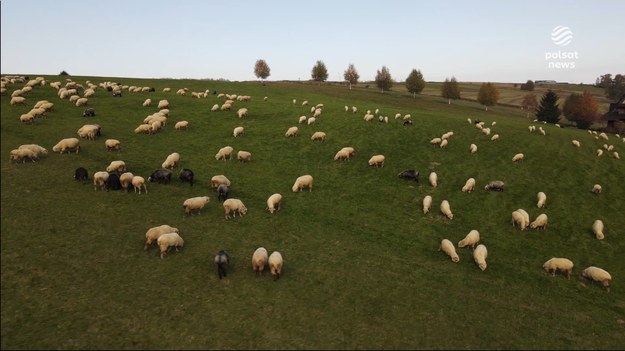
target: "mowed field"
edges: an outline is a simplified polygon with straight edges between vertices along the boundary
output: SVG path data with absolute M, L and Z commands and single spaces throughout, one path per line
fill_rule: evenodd
M 81 118 L 84 109 L 59 98 L 51 86 L 38 86 L 25 95 L 26 105 L 9 105 L 10 93 L 24 84 L 11 84 L 1 99 L 1 261 L 1 345 L 3 349 L 622 349 L 625 344 L 625 161 L 606 153 L 598 158 L 595 151 L 607 143 L 625 157 L 625 143 L 611 134 L 606 142 L 583 130 L 531 123 L 520 109 L 496 105 L 486 112 L 478 103 L 462 100 L 451 103 L 436 96 L 411 96 L 398 90 L 384 95 L 375 89 L 288 82 L 270 83 L 88 77 L 69 77 L 81 84 L 112 81 L 127 85 L 155 87 L 155 92 L 112 94 L 100 88 L 86 106 L 96 109 L 96 118 Z M 73 181 L 74 169 L 85 166 L 91 176 L 114 160 L 125 160 L 128 170 L 147 179 L 173 151 L 181 154 L 181 166 L 195 171 L 195 185 L 180 182 L 176 168 L 171 184 L 147 183 L 148 194 L 94 190 L 93 184 Z M 461 261 L 454 263 L 437 248 L 444 237 L 456 244 L 472 229 L 478 230 L 488 251 L 487 270 L 481 271 L 473 261 L 471 248 L 456 249 Z M 186 245 L 161 259 L 155 246 L 144 252 L 145 231 L 162 223 L 177 227 Z M 230 197 L 241 199 L 248 209 L 247 215 L 226 220 L 221 203 L 209 185 L 212 175 L 225 174 L 232 182 Z M 273 282 L 268 269 L 258 278 L 251 269 L 251 255 L 258 246 L 281 252 L 285 262 L 281 278 Z M 79 154 L 55 154 L 51 149 L 61 138 L 78 137 L 76 131 L 87 122 L 100 124 L 103 135 L 94 141 L 82 139 Z M 169 124 L 154 135 L 137 135 L 133 131 L 163 98 L 170 102 Z M 550 218 L 546 230 L 520 230 L 511 226 L 511 212 L 522 207 L 533 220 L 543 212 Z M 50 154 L 36 162 L 10 163 L 9 151 L 30 142 L 46 147 Z M 552 257 L 569 257 L 575 264 L 571 278 L 546 274 L 541 265 Z M 22 125 L 18 118 L 41 99 L 55 103 L 51 112 L 31 125 Z M 580 278 L 581 270 L 592 265 L 606 269 L 613 277 L 609 293 L 601 285 Z M 214 160 L 216 152 L 225 145 L 252 153 L 252 162 Z M 235 101 L 232 111 L 209 112 L 213 105 L 225 102 L 212 92 L 252 96 L 249 102 Z M 211 199 L 199 215 L 186 216 L 181 205 L 186 198 L 206 195 Z M 228 276 L 220 281 L 212 258 L 222 248 L 232 255 Z M 314 176 L 313 192 L 292 193 L 291 187 L 297 177 L 306 174 Z M 276 192 L 283 195 L 282 209 L 274 215 L 265 210 L 267 197 Z M 296 123 L 318 103 L 324 104 L 322 115 L 311 125 Z M 494 142 L 466 120 L 482 119 L 500 139 Z M 351 161 L 333 161 L 334 154 L 345 145 L 356 148 Z M 597 240 L 590 229 L 596 218 L 605 222 L 605 240 Z M 389 124 L 362 120 L 367 109 L 389 117 Z M 411 168 L 420 171 L 420 182 L 401 180 L 397 173 Z M 483 185 L 495 179 L 506 182 L 505 192 L 486 192 Z M 453 130 L 447 149 L 430 144 L 431 139 Z M 103 142 L 110 137 L 121 140 L 122 152 L 107 152 Z M 373 168 L 366 163 L 373 154 L 386 155 L 385 167 Z M 454 217 L 450 221 L 438 211 L 442 200 L 449 200 Z M 460 190 L 470 176 L 477 180 L 476 190 L 467 194 Z M 424 215 L 421 203 L 426 194 L 433 197 L 432 210 Z M 414 126 L 405 127 L 395 114 L 411 114 Z M 547 194 L 546 208 L 535 207 L 539 190 Z M 300 127 L 299 137 L 286 138 L 284 134 L 291 125 Z M 316 130 L 328 134 L 324 143 L 309 140 Z M 206 99 L 192 99 L 189 92 L 211 90 Z M 438 188 L 429 185 L 427 178 L 431 171 L 438 173 Z M 173 129 L 180 119 L 191 122 L 186 132 Z M 235 139 L 231 133 L 236 126 L 244 126 L 246 135 Z M 528 132 L 528 125 L 542 126 L 547 135 Z M 236 109 L 247 106 L 250 115 L 239 120 Z M 514 164 L 511 158 L 522 151 L 526 160 Z M 596 182 L 604 188 L 599 196 L 590 191 Z M 65 82 L 65 77 L 47 75 L 45 80 Z M 174 94 L 179 88 L 189 88 L 187 97 Z M 344 112 L 345 105 L 358 107 L 358 113 Z M 478 145 L 477 154 L 468 152 L 471 143 Z M 146 97 L 153 99 L 150 107 L 141 106 Z M 580 149 L 570 144 L 573 138 L 581 141 Z

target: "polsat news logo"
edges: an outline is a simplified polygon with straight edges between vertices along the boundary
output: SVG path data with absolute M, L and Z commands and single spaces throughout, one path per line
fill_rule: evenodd
M 555 51 L 549 51 L 545 52 L 545 61 L 547 61 L 548 68 L 551 69 L 562 70 L 575 68 L 575 60 L 579 59 L 579 55 L 577 51 L 566 51 L 559 50 Z M 551 39 L 554 45 L 562 48 L 568 46 L 573 41 L 573 31 L 568 27 L 559 25 L 551 30 Z

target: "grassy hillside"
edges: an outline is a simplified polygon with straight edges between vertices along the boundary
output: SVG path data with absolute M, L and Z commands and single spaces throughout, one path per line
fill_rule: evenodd
M 625 267 L 622 253 L 625 249 L 625 164 L 607 153 L 597 158 L 595 150 L 608 142 L 625 157 L 625 144 L 612 134 L 606 143 L 582 130 L 542 125 L 547 135 L 527 132 L 530 124 L 521 110 L 498 105 L 486 112 L 475 102 L 461 100 L 449 105 L 442 98 L 424 95 L 414 99 L 398 90 L 383 95 L 374 89 L 282 82 L 261 84 L 194 80 L 152 80 L 72 76 L 77 83 L 114 81 L 122 84 L 155 87 L 155 93 L 124 93 L 120 99 L 100 88 L 88 104 L 97 111 L 94 118 L 81 118 L 83 109 L 59 98 L 50 86 L 34 87 L 23 106 L 9 105 L 10 93 L 23 84 L 12 84 L 1 98 L 2 349 L 259 349 L 597 349 L 621 349 L 625 343 Z M 87 167 L 90 177 L 116 159 L 124 160 L 132 173 L 147 178 L 173 151 L 181 153 L 181 164 L 195 172 L 196 184 L 192 187 L 176 178 L 169 184 L 147 183 L 149 194 L 95 191 L 91 183 L 82 185 L 72 179 L 75 167 Z M 475 228 L 488 249 L 488 268 L 482 272 L 473 261 L 471 249 L 457 249 L 461 261 L 454 263 L 437 248 L 444 237 L 456 243 Z M 179 228 L 186 246 L 161 260 L 156 246 L 144 251 L 145 231 L 163 223 Z M 222 207 L 209 186 L 211 176 L 224 173 L 232 182 L 230 197 L 243 200 L 249 214 L 225 221 Z M 282 277 L 274 283 L 267 271 L 259 278 L 251 271 L 251 255 L 258 246 L 282 253 L 285 262 Z M 87 123 L 100 123 L 103 135 L 94 141 L 82 139 L 79 154 L 54 154 L 51 147 L 62 138 L 75 137 L 77 129 Z M 163 98 L 171 103 L 169 124 L 155 135 L 136 135 L 133 131 Z M 212 105 L 225 101 L 212 94 L 203 100 L 174 94 L 178 88 L 253 96 L 250 102 L 234 102 L 233 111 L 209 112 Z M 521 207 L 534 219 L 543 212 L 550 216 L 547 230 L 517 230 L 510 224 L 511 212 Z M 50 155 L 36 162 L 9 163 L 9 151 L 29 142 L 47 147 Z M 552 257 L 567 257 L 575 263 L 572 279 L 543 272 L 542 263 Z M 612 273 L 611 292 L 579 277 L 581 270 L 593 264 Z M 43 98 L 56 104 L 48 117 L 23 126 L 17 118 Z M 214 154 L 225 145 L 252 152 L 252 162 L 216 161 Z M 211 199 L 200 215 L 185 216 L 181 205 L 186 198 L 205 195 Z M 228 276 L 219 281 L 212 259 L 223 248 L 233 257 Z M 315 178 L 313 192 L 292 193 L 294 178 L 307 173 Z M 310 115 L 310 105 L 324 103 L 323 113 L 313 125 L 296 124 L 300 115 Z M 465 119 L 482 119 L 501 138 L 493 142 Z M 276 192 L 283 194 L 282 210 L 272 215 L 265 210 L 267 197 Z M 355 147 L 356 155 L 351 161 L 333 161 L 334 154 L 345 145 Z M 366 111 L 378 109 L 390 119 L 389 124 L 362 120 Z M 606 223 L 605 240 L 596 240 L 590 228 L 596 218 Z M 441 149 L 428 142 L 448 131 L 455 132 L 447 148 Z M 412 167 L 422 174 L 419 183 L 402 180 L 396 174 Z M 506 183 L 505 192 L 486 192 L 483 185 L 498 178 Z M 385 167 L 371 168 L 366 162 L 374 153 L 386 155 Z M 106 152 L 104 142 L 109 137 L 122 141 L 122 152 Z M 438 211 L 441 200 L 448 199 L 455 217 L 449 221 Z M 427 194 L 434 198 L 431 212 L 423 215 L 420 203 Z M 464 193 L 460 190 L 470 176 L 478 181 L 475 192 Z M 395 114 L 411 114 L 415 124 L 405 128 Z M 309 140 L 315 130 L 328 133 L 325 143 Z M 547 193 L 546 208 L 536 208 L 536 193 Z M 431 171 L 438 173 L 438 188 L 432 188 L 426 180 Z M 187 131 L 174 130 L 173 125 L 182 119 L 191 122 Z M 300 136 L 285 138 L 287 128 L 298 125 Z M 231 135 L 236 125 L 245 127 L 245 135 L 237 139 Z M 235 110 L 247 106 L 250 116 L 238 120 Z M 604 186 L 599 197 L 589 192 L 595 182 Z M 513 164 L 510 158 L 522 151 L 525 161 Z M 357 114 L 344 112 L 345 105 L 358 107 Z M 468 153 L 471 142 L 479 146 L 476 155 Z M 581 141 L 581 149 L 570 145 L 573 138 Z M 148 96 L 153 106 L 141 107 Z

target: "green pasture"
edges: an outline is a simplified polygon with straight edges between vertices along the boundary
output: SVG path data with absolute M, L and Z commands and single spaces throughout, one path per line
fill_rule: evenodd
M 494 106 L 487 112 L 473 100 L 448 101 L 437 96 L 412 96 L 399 88 L 383 94 L 373 87 L 287 82 L 255 82 L 87 77 L 68 77 L 81 84 L 113 81 L 121 84 L 154 87 L 156 92 L 112 94 L 100 87 L 87 106 L 96 109 L 96 118 L 81 118 L 84 109 L 59 98 L 51 86 L 38 86 L 25 95 L 26 105 L 9 105 L 10 93 L 24 84 L 9 84 L 1 98 L 1 349 L 622 349 L 625 345 L 625 161 L 607 153 L 597 158 L 595 150 L 609 143 L 624 157 L 625 143 L 612 134 L 606 142 L 583 130 L 532 123 L 518 107 Z M 181 154 L 181 166 L 195 171 L 195 185 L 180 182 L 176 168 L 171 184 L 147 183 L 148 194 L 98 191 L 73 179 L 74 170 L 82 165 L 91 176 L 114 160 L 124 160 L 130 172 L 148 178 L 173 151 Z M 488 268 L 482 272 L 473 261 L 471 249 L 457 249 L 461 261 L 454 263 L 437 248 L 444 237 L 456 244 L 472 229 L 477 229 L 488 252 Z M 160 259 L 156 245 L 144 252 L 145 231 L 162 223 L 177 227 L 186 245 Z M 212 175 L 225 174 L 232 182 L 230 197 L 241 199 L 248 209 L 247 215 L 226 220 L 221 204 L 209 185 Z M 267 270 L 258 278 L 251 269 L 251 255 L 258 246 L 281 252 L 285 262 L 281 278 L 274 282 Z M 100 124 L 103 135 L 94 141 L 82 139 L 79 154 L 57 154 L 51 149 L 61 138 L 78 137 L 76 131 L 87 122 Z M 163 98 L 170 102 L 169 123 L 154 135 L 137 135 L 133 131 Z M 546 230 L 518 230 L 511 225 L 511 211 L 523 207 L 533 219 L 543 212 L 550 218 Z M 30 142 L 46 147 L 50 154 L 36 162 L 10 163 L 9 151 Z M 544 273 L 541 265 L 551 257 L 567 257 L 575 263 L 572 278 Z M 591 264 L 608 270 L 613 276 L 610 292 L 578 275 Z M 40 100 L 54 102 L 54 109 L 31 125 L 22 125 L 18 118 Z M 225 145 L 252 153 L 252 162 L 216 161 L 214 155 Z M 232 111 L 209 112 L 212 106 L 225 101 L 212 92 L 252 96 L 249 102 L 235 101 Z M 181 205 L 186 198 L 206 195 L 211 199 L 199 215 L 186 216 Z M 212 258 L 222 248 L 232 255 L 227 278 L 219 280 Z M 314 176 L 313 192 L 292 193 L 291 186 L 298 176 L 306 174 Z M 300 115 L 311 116 L 310 106 L 324 103 L 323 113 L 313 125 L 297 124 Z M 282 209 L 273 215 L 265 210 L 267 197 L 276 192 L 283 195 Z M 501 138 L 495 143 L 466 120 L 483 120 Z M 355 157 L 348 161 L 333 161 L 334 154 L 345 145 L 355 147 Z M 451 130 L 454 134 L 445 150 L 429 143 L 431 139 Z M 590 228 L 596 218 L 605 222 L 605 240 L 596 240 Z M 367 109 L 389 117 L 389 124 L 362 120 Z M 420 171 L 420 182 L 401 180 L 397 173 L 411 168 Z M 483 185 L 497 179 L 506 182 L 505 192 L 486 192 Z M 103 142 L 110 137 L 121 140 L 122 152 L 107 152 Z M 373 168 L 366 163 L 373 154 L 386 155 L 385 167 Z M 455 216 L 450 221 L 439 212 L 439 204 L 447 199 Z M 466 194 L 460 190 L 469 177 L 477 179 L 476 191 Z M 432 210 L 424 215 L 420 206 L 425 195 L 433 196 Z M 414 126 L 404 126 L 395 114 L 411 114 Z M 325 143 L 309 140 L 315 130 L 328 134 Z M 547 194 L 546 208 L 535 207 L 539 190 Z M 283 135 L 291 125 L 301 128 L 298 137 L 287 138 Z M 438 188 L 432 188 L 426 180 L 432 170 L 438 174 Z M 173 129 L 180 119 L 191 122 L 186 132 Z M 191 91 L 211 91 L 207 98 L 192 99 Z M 236 109 L 247 106 L 250 115 L 239 120 Z M 243 125 L 246 135 L 234 139 L 232 130 Z M 531 124 L 543 127 L 547 135 L 527 131 Z M 604 188 L 599 196 L 590 193 L 595 182 Z M 511 158 L 522 151 L 526 160 L 514 164 Z M 44 76 L 48 82 L 66 80 L 61 76 Z M 358 107 L 358 113 L 344 112 L 345 105 Z M 175 95 L 179 88 L 189 88 L 187 96 Z M 468 151 L 472 142 L 479 147 L 475 155 Z M 141 106 L 146 97 L 153 99 L 150 107 Z M 581 149 L 570 144 L 573 138 L 581 141 Z

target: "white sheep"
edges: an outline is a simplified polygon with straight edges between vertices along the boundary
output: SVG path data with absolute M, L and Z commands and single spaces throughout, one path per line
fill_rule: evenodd
M 227 185 L 225 186 L 230 187 L 231 183 L 229 179 L 224 175 L 216 175 L 211 178 L 210 185 L 213 190 L 217 189 L 218 186 L 222 184 Z
M 46 156 L 48 153 L 47 149 L 46 149 L 39 145 L 35 144 L 23 144 L 18 147 L 18 149 L 28 149 L 32 151 L 32 152 L 35 156 L 35 158 L 40 158 L 38 157 Z
M 109 176 L 109 172 L 99 171 L 95 173 L 94 173 L 93 177 L 94 191 L 98 191 L 98 188 L 104 190 Z
M 75 106 L 79 107 L 87 104 L 88 102 L 88 98 L 78 98 L 75 103 Z
M 463 192 L 471 192 L 474 190 L 476 183 L 476 182 L 474 178 L 469 178 L 466 182 L 462 189 Z
M 547 198 L 546 194 L 544 192 L 541 192 L 537 193 L 537 207 L 540 208 L 544 208 Z
M 579 141 L 577 140 L 572 140 L 572 144 L 577 147 L 579 148 L 581 145 Z
M 546 261 L 543 265 L 543 269 L 548 273 L 552 273 L 552 276 L 555 276 L 557 270 L 562 271 L 560 272 L 566 273 L 568 279 L 570 279 L 570 275 L 574 266 L 573 262 L 566 258 L 558 258 L 554 257 Z
M 295 181 L 292 187 L 292 191 L 295 192 L 299 192 L 304 188 L 308 188 L 309 192 L 312 192 L 313 184 L 314 180 L 312 176 L 310 175 L 304 175 L 299 177 L 295 180 Z
M 66 138 L 61 140 L 52 148 L 53 152 L 60 152 L 62 155 L 66 150 L 68 153 L 72 150 L 75 150 L 75 153 L 78 153 L 80 149 L 79 140 L 78 138 Z
M 488 254 L 488 252 L 486 246 L 482 244 L 481 244 L 477 246 L 473 252 L 473 257 L 475 262 L 482 271 L 484 271 L 487 267 L 486 259 Z
M 517 211 L 522 214 L 524 218 L 525 225 L 527 228 L 530 224 L 530 218 L 528 212 L 521 208 L 520 207 Z
M 605 270 L 601 268 L 593 266 L 589 266 L 581 272 L 581 276 L 588 279 L 599 282 L 606 288 L 607 292 L 611 291 L 610 290 L 609 286 L 612 279 L 611 275 Z
M 530 224 L 530 228 L 535 229 L 545 229 L 548 223 L 548 217 L 546 214 L 542 213 L 531 223 Z
M 233 150 L 235 150 L 230 146 L 226 146 L 222 148 L 221 148 L 215 156 L 215 159 L 218 160 L 223 159 L 224 161 L 227 159 L 231 159 Z
M 609 139 L 606 133 L 603 132 L 599 134 L 599 138 L 606 140 L 608 140 Z
M 524 154 L 522 153 L 517 153 L 519 154 L 514 155 L 512 159 L 512 162 L 522 161 L 524 158 Z
M 143 177 L 139 176 L 134 176 L 131 182 L 132 184 L 135 192 L 136 194 L 138 190 L 139 195 L 140 193 L 141 195 L 141 191 L 142 187 L 144 189 L 146 194 L 148 193 L 147 190 L 147 188 L 145 184 L 145 180 Z
M 491 137 L 491 141 L 494 141 L 499 140 L 499 134 L 495 134 Z
M 295 126 L 292 127 L 290 127 L 285 134 L 286 137 L 293 137 L 297 136 L 299 128 Z
M 168 100 L 160 100 L 157 107 L 160 110 L 164 109 L 168 109 L 169 108 L 169 104 Z
M 469 149 L 472 154 L 476 153 L 477 151 L 477 146 L 475 144 L 471 144 Z
M 512 223 L 514 227 L 518 226 L 521 230 L 525 230 L 528 224 L 525 219 L 524 215 L 520 212 L 518 210 L 512 212 Z
M 604 223 L 602 222 L 603 221 L 598 219 L 594 221 L 592 226 L 592 230 L 598 240 L 603 240 L 605 236 L 603 232 L 604 230 Z
M 186 214 L 192 214 L 197 211 L 198 215 L 204 207 L 210 200 L 208 196 L 197 196 L 199 197 L 194 197 L 186 199 L 183 203 L 183 208 Z
M 29 113 L 25 113 L 27 114 L 22 114 L 20 117 L 20 121 L 23 123 L 28 123 L 33 124 L 35 120 L 36 117 L 33 114 Z
M 598 184 L 595 184 L 592 189 L 592 192 L 595 194 L 600 194 L 602 191 L 602 186 Z
M 36 153 L 32 150 L 27 148 L 24 148 L 20 149 L 15 149 L 10 151 L 10 161 L 14 161 L 17 162 L 22 161 L 22 163 L 25 163 L 26 159 L 28 159 L 34 162 L 38 157 Z
M 466 237 L 458 242 L 458 246 L 459 248 L 463 248 L 469 246 L 474 249 L 477 243 L 478 243 L 480 239 L 480 235 L 479 231 L 475 230 L 472 230 L 465 236 Z
M 119 178 L 120 183 L 125 192 L 128 192 L 128 189 L 131 184 L 132 184 L 132 180 L 134 176 L 131 172 L 125 172 L 121 174 Z
M 133 131 L 137 134 L 149 134 L 150 132 L 151 126 L 147 124 L 142 124 L 140 125 Z
M 310 117 L 307 121 L 307 125 L 311 125 L 311 124 L 315 123 L 316 119 L 315 117 Z
M 93 140 L 97 137 L 100 129 L 100 126 L 96 124 L 86 124 L 77 130 L 77 134 L 82 138 Z
M 277 251 L 275 251 L 269 256 L 268 260 L 268 264 L 270 268 L 273 279 L 275 281 L 280 278 L 281 271 L 283 266 L 283 259 L 281 253 Z
M 386 156 L 378 154 L 373 156 L 369 159 L 368 164 L 369 166 L 384 167 L 385 157 Z
M 303 116 L 305 115 L 301 116 L 300 116 L 298 120 L 298 123 L 301 124 L 305 122 L 307 118 L 307 116 Z
M 428 178 L 429 182 L 433 188 L 436 188 L 437 186 L 437 174 L 435 172 L 431 172 Z
M 280 209 L 282 199 L 282 195 L 278 193 L 274 193 L 269 198 L 268 197 L 266 210 L 267 210 L 272 214 Z
M 243 162 L 243 161 L 247 162 L 251 161 L 251 153 L 247 151 L 240 150 L 237 154 L 237 158 L 238 160 Z
M 473 123 L 471 119 L 472 118 L 467 118 L 467 120 L 468 124 L 472 124 Z
M 441 201 L 440 210 L 447 218 L 452 219 L 453 219 L 453 214 L 451 211 L 449 202 L 446 200 Z
M 118 150 L 116 151 L 121 151 L 121 143 L 119 140 L 115 139 L 107 139 L 105 142 L 105 146 L 107 151 Z
M 442 140 L 439 146 L 441 148 L 446 148 L 446 147 L 448 144 L 448 139 L 442 139 Z
M 599 157 L 603 155 L 603 150 L 601 149 L 597 149 L 596 152 L 597 156 Z
M 431 144 L 437 145 L 441 143 L 442 139 L 437 137 L 438 138 L 434 138 L 431 140 L 430 141 Z
M 253 270 L 256 274 L 257 275 L 261 275 L 267 263 L 268 259 L 268 254 L 267 250 L 263 247 L 258 247 L 254 252 L 252 258 L 252 266 Z
M 354 113 L 354 115 L 357 111 L 357 107 L 356 106 L 352 106 L 352 113 Z
M 241 200 L 233 198 L 228 198 L 230 199 L 227 199 L 223 202 L 223 206 L 225 214 L 225 219 L 229 219 L 230 218 L 230 214 L 231 212 L 234 218 L 238 212 L 240 217 L 247 213 L 247 209 Z
M 334 160 L 346 159 L 349 160 L 350 158 L 350 154 L 348 150 L 346 150 L 343 148 L 336 153 L 334 157 Z
M 106 171 L 110 173 L 111 172 L 117 172 L 124 173 L 126 169 L 126 165 L 124 161 L 122 160 L 114 160 L 106 167 Z
M 211 107 L 211 112 L 214 112 L 219 110 L 220 109 L 220 105 L 218 104 L 214 104 L 212 108 Z
M 237 113 L 238 118 L 243 118 L 247 116 L 248 114 L 248 109 L 246 108 L 240 108 L 237 112 Z
M 443 251 L 446 254 L 451 258 L 452 262 L 457 263 L 460 259 L 457 253 L 453 244 L 450 240 L 446 239 L 443 239 L 440 244 L 439 249 L 439 251 Z
M 171 169 L 179 165 L 180 159 L 180 154 L 176 152 L 174 152 L 167 156 L 166 160 L 163 162 L 161 166 L 162 168 Z
M 146 242 L 144 246 L 144 250 L 147 250 L 149 246 L 153 243 L 157 241 L 160 236 L 167 233 L 179 233 L 179 230 L 166 224 L 158 226 L 156 226 L 148 229 L 146 233 Z
M 614 151 L 613 153 L 613 157 L 616 159 L 620 159 L 620 157 L 618 153 L 619 152 Z
M 240 126 L 236 127 L 235 127 L 233 131 L 233 136 L 236 137 L 242 136 L 244 133 L 244 127 Z
M 160 249 L 160 254 L 161 260 L 167 254 L 171 247 L 175 247 L 176 251 L 179 251 L 179 248 L 184 246 L 184 241 L 178 233 L 164 233 L 157 239 L 157 243 Z
M 311 140 L 314 141 L 318 140 L 321 141 L 325 141 L 326 137 L 326 133 L 320 131 L 316 131 L 311 137 Z
M 176 130 L 180 130 L 187 129 L 189 125 L 189 122 L 187 121 L 180 121 L 175 124 L 175 128 Z
M 222 104 L 220 108 L 221 111 L 227 111 L 231 110 L 232 106 L 232 105 L 233 104 L 225 102 L 227 103 Z
M 426 214 L 428 213 L 431 207 L 433 199 L 432 200 L 432 196 L 428 195 L 424 197 L 423 202 L 423 213 Z
M 20 96 L 14 96 L 16 97 L 12 97 L 10 101 L 10 105 L 25 104 L 25 98 Z

